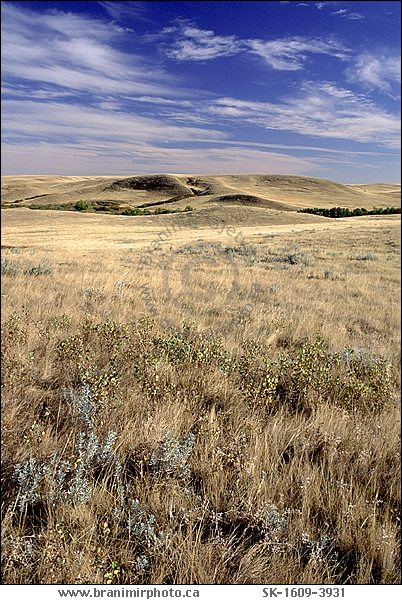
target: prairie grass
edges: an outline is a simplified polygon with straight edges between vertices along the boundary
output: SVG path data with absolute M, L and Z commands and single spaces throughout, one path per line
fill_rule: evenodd
M 2 293 L 2 438 L 3 487 L 2 568 L 4 584 L 216 584 L 291 583 L 400 584 L 399 250 L 396 224 L 350 230 L 309 231 L 256 236 L 246 245 L 230 239 L 174 241 L 140 249 L 85 251 L 75 249 L 5 248 Z

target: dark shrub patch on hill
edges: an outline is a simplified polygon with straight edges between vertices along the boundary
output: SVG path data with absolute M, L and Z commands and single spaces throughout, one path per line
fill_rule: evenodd
M 360 216 L 369 215 L 378 215 L 399 214 L 401 213 L 401 209 L 397 207 L 376 208 L 369 210 L 365 208 L 359 208 L 351 209 L 339 207 L 334 207 L 329 209 L 325 208 L 307 208 L 298 210 L 299 213 L 307 213 L 332 218 L 339 218 Z

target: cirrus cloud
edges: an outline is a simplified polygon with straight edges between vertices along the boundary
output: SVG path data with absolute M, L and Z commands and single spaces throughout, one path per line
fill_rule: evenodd
M 232 56 L 240 53 L 257 56 L 274 70 L 285 71 L 299 70 L 303 68 L 303 64 L 309 55 L 324 54 L 343 60 L 348 57 L 349 51 L 345 46 L 333 39 L 323 39 L 315 37 L 300 36 L 277 38 L 268 40 L 256 39 L 241 39 L 233 35 L 229 36 L 216 35 L 213 30 L 202 30 L 189 21 L 178 20 L 175 25 L 163 29 L 160 34 L 161 39 L 168 38 L 174 40 L 165 43 L 165 52 L 168 57 L 180 61 L 208 61 L 219 58 Z M 154 41 L 156 36 L 150 36 L 150 41 Z
M 391 94 L 395 90 L 398 94 L 401 80 L 401 57 L 396 55 L 390 55 L 365 53 L 358 56 L 354 63 L 347 69 L 347 75 L 350 81 L 361 83 L 367 87 L 379 90 L 383 92 Z
M 338 87 L 329 81 L 320 83 L 305 83 L 299 95 L 283 97 L 278 103 L 268 102 L 245 101 L 232 98 L 221 98 L 212 103 L 208 110 L 226 119 L 235 119 L 238 123 L 243 121 L 268 130 L 283 130 L 307 136 L 349 140 L 365 143 L 374 142 L 389 148 L 398 148 L 400 144 L 400 118 L 376 105 L 365 96 L 356 94 L 349 90 Z
M 360 155 L 373 166 L 389 159 L 390 150 L 399 144 L 399 119 L 390 98 L 397 75 L 395 52 L 358 54 L 334 37 L 298 35 L 283 29 L 270 36 L 241 37 L 228 34 L 228 28 L 220 29 L 221 34 L 183 18 L 168 21 L 165 28 L 147 19 L 141 34 L 121 24 L 144 23 L 152 11 L 153 3 L 87 3 L 88 11 L 66 12 L 57 8 L 43 8 L 42 3 L 2 2 L 3 149 L 8 172 L 89 173 L 97 174 L 132 172 L 285 172 L 320 174 L 324 164 L 334 167 L 347 158 L 362 165 Z M 196 90 L 194 83 L 202 80 L 207 87 L 212 77 L 197 77 L 204 72 L 213 75 L 214 59 L 231 58 L 236 77 L 222 78 L 218 86 Z M 257 88 L 260 83 L 247 77 L 250 60 L 267 67 L 266 88 Z M 365 96 L 345 87 L 345 63 L 349 81 L 366 88 Z M 338 77 L 337 83 L 325 81 L 329 57 Z M 371 90 L 385 92 L 381 106 L 370 97 Z M 330 141 L 319 145 L 311 140 L 318 137 Z M 93 4 L 103 9 L 91 13 Z

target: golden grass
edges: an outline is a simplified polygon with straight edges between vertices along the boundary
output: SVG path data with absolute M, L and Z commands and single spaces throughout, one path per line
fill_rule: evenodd
M 54 204 L 77 201 L 112 200 L 134 206 L 150 201 L 160 201 L 161 205 L 166 199 L 177 198 L 172 207 L 190 204 L 197 209 L 219 204 L 216 200 L 221 196 L 238 194 L 255 196 L 262 201 L 261 205 L 270 208 L 279 207 L 293 209 L 315 206 L 322 207 L 340 206 L 349 208 L 364 207 L 370 209 L 375 207 L 400 206 L 401 185 L 395 184 L 346 185 L 323 179 L 308 177 L 285 175 L 227 175 L 215 176 L 174 174 L 139 176 L 135 178 L 111 176 L 106 177 L 46 176 L 2 176 L 2 203 L 14 203 L 21 206 L 36 204 Z M 139 179 L 144 185 L 132 187 L 124 185 L 132 179 Z M 179 199 L 186 196 L 184 200 Z
M 168 236 L 160 220 L 24 211 L 7 211 L 3 229 L 3 490 L 3 581 L 7 583 L 174 583 L 178 584 L 329 583 L 400 583 L 399 516 L 400 505 L 398 373 L 399 355 L 399 218 L 378 217 L 245 226 L 186 226 Z M 63 499 L 54 495 L 51 476 L 43 475 L 35 498 L 28 499 L 35 472 L 34 460 L 48 467 L 55 478 L 64 459 L 70 463 Z M 117 436 L 108 460 L 90 463 L 87 455 L 90 431 L 97 436 L 99 449 L 111 430 Z M 80 461 L 84 465 L 92 493 L 82 501 L 71 493 Z M 16 464 L 25 465 L 32 477 L 16 481 Z M 78 433 L 87 434 L 81 455 L 76 448 Z M 346 359 L 336 357 L 355 356 L 356 372 Z M 161 218 L 170 227 L 177 215 Z M 82 400 L 87 388 L 89 403 Z
M 389 228 L 393 229 L 400 221 L 399 215 L 381 216 L 350 217 L 343 219 L 331 219 L 315 215 L 238 206 L 234 207 L 223 206 L 204 209 L 184 214 L 127 217 L 115 215 L 85 214 L 63 211 L 33 211 L 23 208 L 2 211 L 2 244 L 6 246 L 67 251 L 76 251 L 80 254 L 87 251 L 116 250 L 147 250 L 154 242 L 162 241 L 165 247 L 171 247 L 195 240 L 224 242 L 241 238 L 251 243 L 263 235 L 278 235 L 312 233 L 316 231 L 327 231 L 326 238 L 339 230 L 351 230 L 350 234 L 364 227 L 367 232 Z

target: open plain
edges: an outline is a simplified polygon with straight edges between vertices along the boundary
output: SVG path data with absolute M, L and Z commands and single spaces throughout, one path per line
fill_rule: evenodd
M 400 453 L 399 449 L 400 269 L 400 216 L 385 214 L 333 219 L 296 211 L 309 207 L 383 208 L 400 206 L 400 185 L 344 185 L 314 178 L 272 175 L 223 176 L 149 175 L 140 177 L 4 177 L 2 202 L 3 486 L 3 577 L 7 583 L 153 583 L 178 584 L 329 583 L 383 584 L 400 583 Z M 120 214 L 134 208 L 148 213 Z

